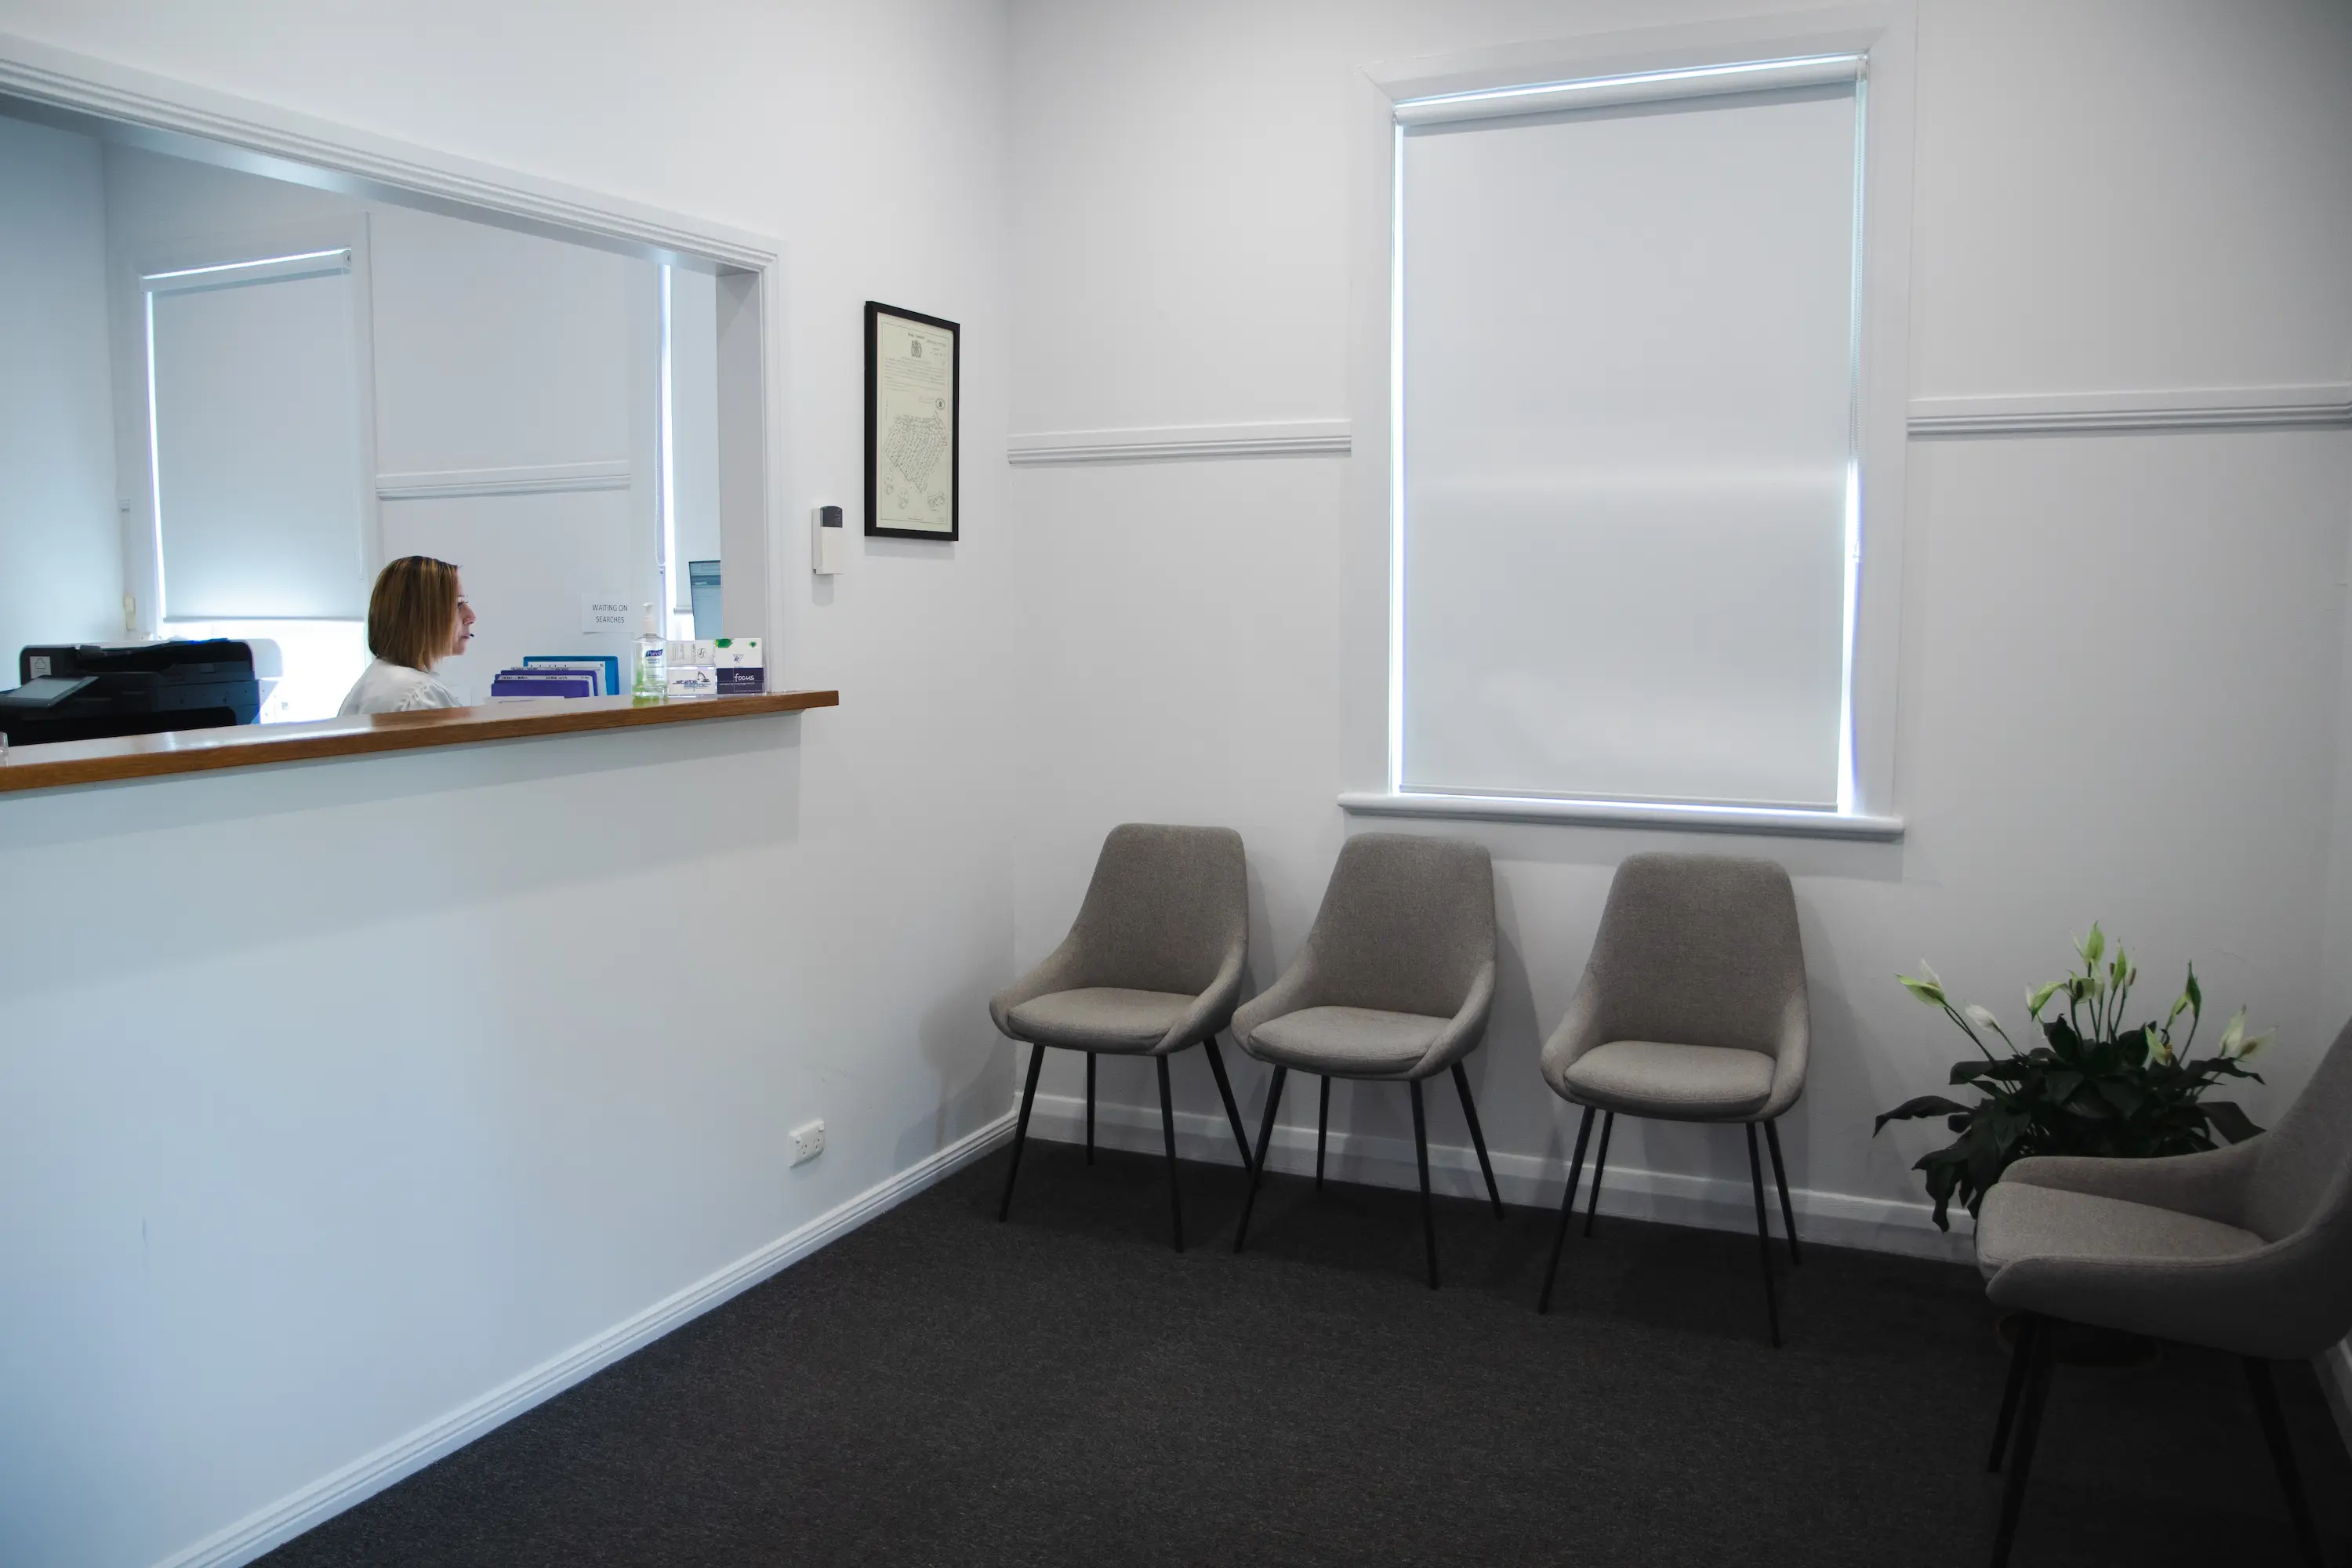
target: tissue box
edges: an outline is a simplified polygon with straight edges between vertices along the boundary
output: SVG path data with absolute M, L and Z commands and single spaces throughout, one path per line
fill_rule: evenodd
M 755 695 L 765 693 L 764 649 L 761 639 L 754 637 L 718 638 L 714 644 L 716 689 L 719 695 Z
M 667 642 L 666 652 L 666 695 L 670 697 L 715 695 L 717 689 L 714 668 L 715 647 L 711 640 L 674 639 Z

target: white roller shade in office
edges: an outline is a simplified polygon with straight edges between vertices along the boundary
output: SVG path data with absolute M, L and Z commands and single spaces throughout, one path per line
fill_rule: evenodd
M 352 276 L 344 265 L 333 270 L 195 288 L 164 288 L 151 280 L 152 404 L 165 615 L 174 618 L 363 617 L 370 584 L 363 536 L 364 500 Z
M 1853 365 L 1857 89 L 1852 83 L 1614 106 L 1583 112 L 1412 126 L 1402 133 L 1403 508 L 1401 784 L 1406 790 L 1835 807 L 1841 770 Z

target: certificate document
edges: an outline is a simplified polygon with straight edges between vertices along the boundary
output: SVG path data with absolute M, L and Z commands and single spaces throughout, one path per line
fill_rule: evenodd
M 869 301 L 866 307 L 866 534 L 952 540 L 959 538 L 958 415 L 960 328 L 955 323 Z

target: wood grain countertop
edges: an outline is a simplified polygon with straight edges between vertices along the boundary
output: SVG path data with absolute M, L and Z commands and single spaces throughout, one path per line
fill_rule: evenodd
M 305 723 L 237 726 L 9 748 L 0 758 L 0 794 L 275 763 L 432 748 L 520 738 L 715 721 L 838 706 L 835 690 L 790 690 L 760 695 L 637 700 L 626 696 L 584 699 L 549 699 L 482 707 L 347 717 Z

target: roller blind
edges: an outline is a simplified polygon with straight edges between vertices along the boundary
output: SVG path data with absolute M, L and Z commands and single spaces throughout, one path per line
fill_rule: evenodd
M 156 512 L 163 576 L 163 613 L 173 618 L 363 617 L 369 587 L 352 276 L 349 251 L 319 254 L 146 278 Z
M 1845 720 L 1853 426 L 1859 89 L 1850 66 L 1793 87 L 1610 102 L 1540 114 L 1443 119 L 1400 110 L 1398 305 L 1402 313 L 1396 783 L 1406 791 L 1836 808 Z

